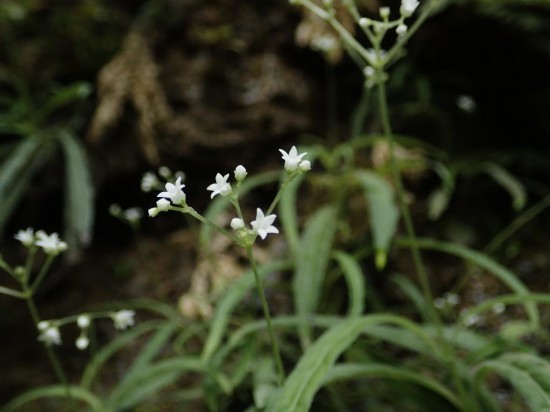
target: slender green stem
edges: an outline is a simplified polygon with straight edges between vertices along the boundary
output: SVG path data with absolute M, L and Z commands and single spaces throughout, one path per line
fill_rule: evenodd
M 66 388 L 67 398 L 71 399 L 70 391 L 67 379 L 60 362 L 56 354 L 50 346 L 46 344 L 43 344 L 46 350 L 51 364 L 61 384 Z M 40 323 L 41 319 L 37 308 L 34 302 L 31 291 L 26 285 L 23 285 L 23 291 L 25 294 L 25 298 L 29 311 L 34 322 L 36 327 Z
M 269 207 L 265 215 L 269 215 L 275 208 L 278 203 L 285 188 L 288 183 L 288 178 L 285 177 L 285 179 L 281 185 L 275 197 Z
M 30 287 L 30 290 L 31 294 L 34 294 L 39 286 L 43 280 L 47 272 L 48 272 L 55 257 L 55 255 L 48 255 L 46 261 L 42 267 L 39 273 L 33 282 Z M 26 282 L 30 273 L 30 267 L 26 273 L 26 277 L 27 277 L 25 281 Z
M 378 101 L 383 130 L 389 149 L 390 156 L 389 161 L 390 168 L 396 187 L 397 196 L 406 232 L 407 237 L 410 243 L 410 248 L 413 261 L 424 297 L 429 302 L 433 302 L 433 294 L 430 287 L 427 273 L 416 240 L 416 235 L 409 208 L 405 198 L 405 192 L 400 170 L 394 155 L 395 142 L 392 133 L 389 118 L 385 87 L 382 81 L 378 86 Z M 431 305 L 430 315 L 433 322 L 440 323 L 440 319 L 438 314 L 433 305 Z
M 272 324 L 270 313 L 265 294 L 261 281 L 251 245 L 246 248 L 248 258 L 250 262 L 254 275 L 264 315 L 266 321 L 272 349 L 273 356 L 276 364 L 278 375 L 278 380 L 280 385 L 284 384 L 285 374 L 281 358 L 279 349 Z
M 550 195 L 548 195 L 539 202 L 524 212 L 515 219 L 504 229 L 495 236 L 483 249 L 483 253 L 487 254 L 491 254 L 501 245 L 516 232 L 544 210 L 545 209 L 550 206 Z
M 3 294 L 17 298 L 24 299 L 25 299 L 25 297 L 23 293 L 19 291 L 9 288 L 1 286 L 0 287 L 0 293 Z
M 186 213 L 192 216 L 192 217 L 209 226 L 220 233 L 226 236 L 238 244 L 239 244 L 239 240 L 230 232 L 210 221 L 190 207 L 186 206 L 183 210 L 182 208 L 171 207 L 171 210 L 175 210 L 181 212 Z
M 395 144 L 391 129 L 384 82 L 378 83 L 378 101 L 383 130 L 389 149 L 390 156 L 389 159 L 390 168 L 396 187 L 397 196 L 405 228 L 407 238 L 410 245 L 410 249 L 415 269 L 424 297 L 428 303 L 427 307 L 431 322 L 435 325 L 439 339 L 442 346 L 442 353 L 451 370 L 452 377 L 461 398 L 468 405 L 472 404 L 471 397 L 466 390 L 464 383 L 459 375 L 457 360 L 452 349 L 444 338 L 443 333 L 442 320 L 433 303 L 434 299 L 426 269 L 420 253 L 420 249 L 417 242 L 417 238 L 409 208 L 406 201 L 403 181 L 399 167 L 395 158 L 394 149 Z M 479 409 L 474 405 L 466 409 L 473 412 Z M 379 69 L 378 76 L 382 75 L 382 69 Z

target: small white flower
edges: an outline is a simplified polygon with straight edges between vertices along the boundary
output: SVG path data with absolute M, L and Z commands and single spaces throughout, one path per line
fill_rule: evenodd
M 41 331 L 43 332 L 50 327 L 50 323 L 47 321 L 41 321 L 37 324 L 37 328 Z
M 306 172 L 310 170 L 311 170 L 311 165 L 310 161 L 306 160 L 304 160 L 299 163 L 299 167 L 301 171 Z
M 84 329 L 88 328 L 90 326 L 91 320 L 89 315 L 80 315 L 77 319 L 77 324 L 79 328 Z
M 112 216 L 117 217 L 121 216 L 122 210 L 119 204 L 113 203 L 115 204 L 111 204 L 109 208 L 109 212 Z
M 401 14 L 405 17 L 409 17 L 412 15 L 419 5 L 419 1 L 417 0 L 402 0 L 401 9 L 400 7 Z
M 169 168 L 165 166 L 161 166 L 158 170 L 159 175 L 166 179 L 169 179 L 172 173 L 170 169 Z
M 76 347 L 80 350 L 85 350 L 89 345 L 89 340 L 87 336 L 80 336 L 76 341 L 75 343 Z
M 25 230 L 19 230 L 15 236 L 14 237 L 15 239 L 20 241 L 25 247 L 31 247 L 34 243 L 35 239 L 34 234 L 34 230 L 30 227 Z
M 375 49 L 371 48 L 370 48 L 366 50 L 366 51 L 368 62 L 373 66 L 377 67 L 381 67 L 384 65 L 386 52 L 385 50 L 376 51 Z
M 123 216 L 125 220 L 126 220 L 130 223 L 138 223 L 141 218 L 143 214 L 142 210 L 136 207 L 132 207 L 132 208 L 127 209 L 123 212 Z
M 282 159 L 286 161 L 284 165 L 286 171 L 290 172 L 294 171 L 298 168 L 303 156 L 305 156 L 307 153 L 298 154 L 296 147 L 292 145 L 292 147 L 288 153 L 279 148 L 279 151 L 283 154 Z
M 121 310 L 111 315 L 115 328 L 121 330 L 127 329 L 129 327 L 134 325 L 135 321 L 134 319 L 135 315 L 135 311 L 131 310 Z
M 375 69 L 371 66 L 366 66 L 363 71 L 364 75 L 368 78 L 372 78 L 376 73 Z
M 156 217 L 160 211 L 158 208 L 155 207 L 153 208 L 148 209 L 148 215 L 151 217 Z
M 54 326 L 50 326 L 47 328 L 39 335 L 38 340 L 43 342 L 48 346 L 53 345 L 51 344 L 60 345 L 61 343 L 61 338 L 60 333 L 58 327 Z
M 476 109 L 477 105 L 474 99 L 470 96 L 464 95 L 462 95 L 457 98 L 456 103 L 459 108 L 464 111 L 468 113 L 473 113 Z
M 244 222 L 242 219 L 238 218 L 233 218 L 231 221 L 230 225 L 233 230 L 238 230 L 244 228 Z
M 364 18 L 360 18 L 358 22 L 361 27 L 364 28 L 368 28 L 372 22 L 371 19 L 362 17 Z
M 497 315 L 499 315 L 505 312 L 506 308 L 504 304 L 500 302 L 496 303 L 495 303 L 492 309 L 494 314 Z
M 156 202 L 157 206 L 157 213 L 159 212 L 163 212 L 169 210 L 170 206 L 171 205 L 169 201 L 164 198 L 161 198 Z
M 179 176 L 175 183 L 166 183 L 165 187 L 166 191 L 158 194 L 157 197 L 166 198 L 170 199 L 174 204 L 180 204 L 184 202 L 186 198 L 185 194 L 181 189 L 186 186 L 181 183 L 181 176 Z
M 380 15 L 383 19 L 387 19 L 389 17 L 390 13 L 390 8 L 388 7 L 381 7 L 379 10 Z
M 216 176 L 216 182 L 208 186 L 206 190 L 212 191 L 211 198 L 212 200 L 218 193 L 222 196 L 228 196 L 231 192 L 231 185 L 227 181 L 229 177 L 229 173 L 224 176 L 222 176 L 219 172 Z
M 149 192 L 160 185 L 160 182 L 156 175 L 150 172 L 146 172 L 142 177 L 141 182 L 141 190 L 145 192 Z
M 405 35 L 408 29 L 407 25 L 403 24 L 400 24 L 396 29 L 396 31 L 397 35 L 401 37 L 401 36 Z
M 68 246 L 65 242 L 60 239 L 58 233 L 52 233 L 51 235 L 47 235 L 44 231 L 39 231 L 35 234 L 38 240 L 34 243 L 43 249 L 46 254 L 51 255 L 56 255 L 66 250 Z
M 276 214 L 267 215 L 269 216 L 264 216 L 264 214 L 260 208 L 257 208 L 256 220 L 252 221 L 251 224 L 254 231 L 256 233 L 264 240 L 269 233 L 275 233 L 273 234 L 279 233 L 278 229 L 272 225 L 276 218 Z
M 235 179 L 239 182 L 243 181 L 247 175 L 247 171 L 246 168 L 241 165 L 237 166 L 234 172 Z

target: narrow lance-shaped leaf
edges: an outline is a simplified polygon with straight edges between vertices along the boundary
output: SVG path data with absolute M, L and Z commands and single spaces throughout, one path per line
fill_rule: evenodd
M 396 232 L 399 215 L 397 206 L 394 197 L 394 192 L 390 185 L 383 179 L 374 173 L 366 171 L 357 171 L 354 176 L 364 189 L 367 201 L 373 239 L 376 255 L 376 266 L 381 270 L 386 264 L 388 251 L 390 243 Z
M 305 318 L 316 312 L 321 295 L 330 256 L 330 252 L 336 229 L 336 209 L 332 206 L 324 206 L 309 218 L 300 242 L 300 247 L 296 259 L 296 268 L 293 280 L 293 287 L 294 301 L 297 314 Z M 307 346 L 309 342 L 309 327 L 305 325 L 299 329 L 302 345 Z
M 72 249 L 73 253 L 77 251 L 79 246 L 85 246 L 90 242 L 92 233 L 94 214 L 94 191 L 89 169 L 88 160 L 84 148 L 78 139 L 67 131 L 62 131 L 58 136 L 60 142 L 65 154 L 66 177 L 65 194 L 65 239 Z

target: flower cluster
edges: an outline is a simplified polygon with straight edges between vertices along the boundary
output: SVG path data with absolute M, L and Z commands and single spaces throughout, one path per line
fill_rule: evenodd
M 66 242 L 62 241 L 57 233 L 53 233 L 49 235 L 45 231 L 40 230 L 35 233 L 32 228 L 28 228 L 25 230 L 20 230 L 14 237 L 15 239 L 20 241 L 26 248 L 37 247 L 42 248 L 46 254 L 53 256 L 57 255 L 67 250 L 68 246 Z
M 268 234 L 280 233 L 273 224 L 277 216 L 270 213 L 276 204 L 272 205 L 266 215 L 259 207 L 256 211 L 256 219 L 250 222 L 251 229 L 246 228 L 238 203 L 238 190 L 248 173 L 244 166 L 238 165 L 233 172 L 237 186 L 234 189 L 229 181 L 230 174 L 216 173 L 215 181 L 206 188 L 210 193 L 211 200 L 218 195 L 224 197 L 229 197 L 236 209 L 239 216 L 232 219 L 231 228 L 238 233 L 238 238 L 242 244 L 249 245 L 257 235 L 264 240 Z M 206 220 L 186 204 L 186 196 L 183 190 L 185 185 L 181 183 L 181 177 L 178 177 L 175 182 L 166 182 L 164 191 L 160 192 L 157 197 L 162 198 L 157 201 L 157 205 L 148 211 L 149 216 L 155 217 L 158 213 L 169 210 L 177 210 L 190 214 L 202 221 Z M 287 174 L 287 182 L 293 179 L 299 174 L 311 170 L 311 162 L 302 158 L 308 153 L 298 153 L 297 147 L 293 146 L 288 152 L 280 149 L 284 163 L 284 168 Z M 152 187 L 153 175 L 147 175 L 147 187 Z M 145 182 L 142 181 L 142 188 Z
M 49 346 L 62 344 L 61 334 L 59 328 L 64 325 L 75 322 L 80 331 L 79 337 L 75 340 L 75 346 L 80 350 L 84 350 L 88 347 L 90 342 L 89 337 L 89 329 L 93 319 L 108 317 L 112 319 L 114 326 L 117 330 L 124 330 L 135 324 L 135 311 L 131 310 L 120 310 L 120 311 L 104 314 L 81 314 L 76 317 L 72 316 L 67 318 L 54 320 L 40 321 L 37 326 L 39 333 L 38 340 Z

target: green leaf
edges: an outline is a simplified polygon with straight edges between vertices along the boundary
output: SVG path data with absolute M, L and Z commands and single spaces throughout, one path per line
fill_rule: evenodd
M 430 309 L 428 305 L 433 303 L 428 303 L 419 289 L 411 280 L 401 275 L 396 275 L 391 279 L 413 303 L 417 310 L 424 320 L 430 320 Z
M 346 364 L 336 365 L 332 370 L 328 372 L 325 378 L 324 384 L 328 384 L 339 381 L 352 379 L 365 378 L 377 378 L 397 380 L 409 382 L 422 386 L 441 396 L 457 408 L 460 409 L 460 403 L 451 390 L 433 379 L 420 373 L 408 370 L 401 367 L 396 367 L 388 365 L 372 363 L 373 364 Z
M 527 372 L 538 384 L 546 393 L 547 395 L 550 394 L 550 362 L 537 355 L 528 353 L 513 353 L 504 355 L 499 359 Z
M 132 375 L 131 379 L 125 380 L 118 385 L 116 389 L 109 398 L 108 404 L 118 410 L 129 408 L 145 400 L 154 396 L 161 390 L 176 381 L 185 372 L 203 372 L 203 364 L 198 358 L 173 357 L 165 359 L 140 370 L 139 372 Z
M 139 353 L 129 369 L 125 374 L 121 384 L 125 382 L 124 381 L 132 379 L 133 375 L 141 373 L 141 370 L 146 369 L 156 356 L 165 348 L 168 341 L 173 335 L 176 330 L 180 326 L 175 322 L 167 322 L 166 324 L 159 328 L 153 336 L 149 340 L 147 344 Z
M 284 234 L 289 246 L 289 248 L 293 257 L 297 255 L 299 248 L 299 241 L 297 210 L 297 192 L 304 179 L 304 175 L 300 175 L 286 187 L 281 196 L 279 204 L 278 203 L 279 216 L 283 229 Z
M 364 311 L 365 294 L 366 286 L 363 272 L 362 272 L 361 268 L 355 259 L 350 255 L 343 252 L 335 252 L 334 257 L 340 265 L 348 286 L 348 297 L 349 301 L 348 316 L 352 317 L 362 315 Z
M 461 258 L 476 265 L 490 273 L 511 289 L 518 295 L 527 297 L 530 293 L 528 289 L 519 279 L 515 274 L 485 255 L 460 245 L 429 239 L 419 239 L 415 240 L 416 245 L 423 249 L 435 250 L 453 255 Z M 540 318 L 537 306 L 532 302 L 527 301 L 524 305 L 533 327 L 539 327 L 540 323 Z M 400 239 L 398 243 L 401 245 L 410 246 L 410 241 Z
M 503 358 L 483 362 L 479 367 L 477 374 L 478 379 L 482 379 L 487 372 L 491 371 L 497 373 L 503 378 L 509 381 L 514 388 L 520 393 L 527 403 L 532 411 L 542 412 L 546 412 L 550 411 L 550 397 L 548 393 L 533 377 L 530 373 L 521 367 L 509 363 L 509 359 Z
M 205 341 L 201 358 L 206 361 L 215 353 L 223 339 L 228 324 L 234 310 L 248 292 L 256 286 L 252 270 L 249 270 L 239 279 L 230 285 L 227 290 L 217 303 L 213 317 L 210 323 L 210 328 L 208 336 Z M 290 263 L 286 262 L 276 261 L 259 266 L 259 275 L 261 279 L 270 272 L 288 269 Z
M 525 206 L 527 199 L 526 191 L 524 185 L 516 178 L 500 166 L 494 163 L 485 163 L 483 170 L 487 173 L 511 195 L 513 201 L 512 206 L 514 210 L 520 210 Z
M 287 378 L 281 391 L 267 409 L 268 412 L 302 412 L 309 411 L 314 395 L 322 385 L 326 374 L 332 367 L 337 358 L 353 343 L 366 326 L 365 318 L 347 320 L 331 328 L 309 347 L 299 361 L 292 373 Z
M 43 145 L 39 139 L 33 138 L 24 138 L 16 147 L 0 167 L 0 199 L 2 199 L 2 206 L 0 209 L 0 236 L 12 212 L 25 192 L 37 168 L 41 166 L 49 153 L 49 148 Z
M 9 402 L 2 410 L 5 412 L 10 412 L 19 410 L 23 411 L 21 407 L 35 400 L 49 398 L 65 398 L 68 405 L 72 403 L 67 397 L 67 387 L 60 385 L 52 385 L 28 391 Z M 100 399 L 85 389 L 77 386 L 68 386 L 69 392 L 71 398 L 83 401 L 91 407 L 95 412 L 112 412 L 112 410 L 105 407 Z
M 94 191 L 89 169 L 88 160 L 84 148 L 79 140 L 73 135 L 67 131 L 61 131 L 57 136 L 63 149 L 65 156 L 65 175 L 66 179 L 65 188 L 65 233 L 64 238 L 71 247 L 73 255 L 80 247 L 88 245 L 91 239 L 93 226 L 94 214 Z
M 165 322 L 154 321 L 150 321 L 141 324 L 121 334 L 116 338 L 104 347 L 91 359 L 83 373 L 81 381 L 81 388 L 89 389 L 100 372 L 105 363 L 118 352 L 135 342 L 138 337 L 162 326 Z
M 334 236 L 336 231 L 337 211 L 333 206 L 324 206 L 308 219 L 300 243 L 300 247 L 296 259 L 296 267 L 292 284 L 295 306 L 297 314 L 305 319 L 317 310 L 322 291 Z M 305 325 L 300 328 L 300 338 L 303 346 L 308 346 L 310 329 Z
M 42 105 L 35 115 L 33 121 L 38 126 L 54 111 L 59 108 L 70 103 L 87 98 L 92 91 L 90 83 L 78 82 L 65 87 L 60 88 L 54 91 L 53 95 L 49 99 L 44 105 Z
M 392 188 L 386 181 L 376 174 L 368 171 L 357 171 L 354 175 L 363 188 L 367 199 L 371 228 L 376 255 L 376 265 L 380 270 L 385 266 L 390 243 L 395 234 L 399 217 L 398 209 L 394 197 L 394 192 Z

